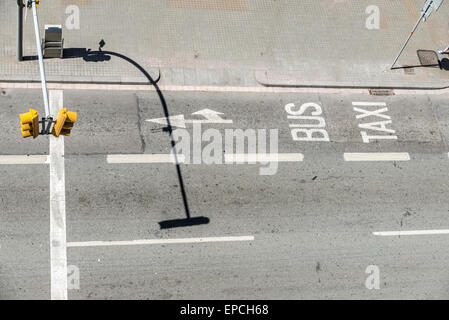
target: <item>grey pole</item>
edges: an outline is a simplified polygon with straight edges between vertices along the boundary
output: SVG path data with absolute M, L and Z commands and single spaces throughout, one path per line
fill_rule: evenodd
M 397 61 L 413 35 L 417 28 L 420 23 L 424 17 L 431 6 L 432 2 L 430 2 L 428 6 L 422 13 L 419 19 L 415 25 L 408 38 L 402 47 L 399 53 L 396 57 L 393 63 L 390 68 L 391 69 L 393 69 L 394 66 Z
M 39 31 L 38 17 L 37 15 L 36 4 L 35 0 L 32 0 L 32 7 L 34 24 L 37 49 L 38 56 L 39 60 L 40 72 L 42 87 L 44 101 L 46 117 L 48 119 L 51 117 L 50 112 L 49 105 L 47 88 L 46 84 L 45 71 L 44 67 L 42 49 Z
M 17 32 L 17 57 L 18 61 L 23 61 L 23 4 L 22 0 L 17 0 L 18 10 Z

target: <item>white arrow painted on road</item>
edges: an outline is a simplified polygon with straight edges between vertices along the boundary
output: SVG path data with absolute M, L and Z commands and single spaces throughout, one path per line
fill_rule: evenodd
M 205 119 L 200 120 L 194 119 L 190 119 L 186 120 L 182 114 L 180 115 L 170 116 L 168 119 L 172 127 L 176 127 L 185 128 L 187 123 L 203 123 L 228 124 L 232 124 L 234 120 L 223 119 L 220 115 L 224 114 L 210 109 L 203 109 L 196 112 L 192 113 L 192 115 L 202 115 Z M 166 117 L 162 118 L 148 119 L 146 121 L 165 125 L 169 125 Z
M 206 118 L 207 120 L 205 121 L 210 121 L 210 123 L 231 123 L 234 121 L 230 120 L 226 120 L 219 116 L 224 114 L 210 109 L 203 109 L 196 112 L 192 113 L 192 115 L 200 115 Z
M 180 114 L 182 115 L 170 116 L 168 118 L 171 125 L 171 126 L 183 128 L 186 128 L 184 115 Z M 148 119 L 146 121 L 160 124 L 165 125 L 167 126 L 168 124 L 167 118 L 165 117 L 162 118 Z

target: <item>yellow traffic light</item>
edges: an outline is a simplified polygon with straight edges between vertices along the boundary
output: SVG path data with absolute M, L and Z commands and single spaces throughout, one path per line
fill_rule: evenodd
M 74 124 L 76 121 L 77 117 L 77 113 L 73 112 L 67 111 L 67 108 L 62 108 L 59 112 L 54 126 L 52 132 L 53 135 L 57 137 L 61 134 L 62 135 L 69 136 Z
M 31 1 L 25 0 L 25 4 L 27 8 L 31 8 L 32 6 L 32 2 L 34 1 L 30 0 Z M 39 7 L 39 0 L 35 0 L 36 9 L 37 8 Z M 21 2 L 24 0 L 20 0 Z
M 31 136 L 35 139 L 39 134 L 39 126 L 38 113 L 36 110 L 30 109 L 30 111 L 26 113 L 20 114 L 21 128 L 21 132 L 23 137 L 25 138 Z

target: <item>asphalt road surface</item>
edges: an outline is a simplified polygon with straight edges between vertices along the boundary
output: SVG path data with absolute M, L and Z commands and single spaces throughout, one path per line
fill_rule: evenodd
M 267 137 L 267 153 L 277 153 L 279 162 L 272 161 L 274 174 L 261 174 L 267 163 L 231 163 L 232 151 L 216 149 L 215 163 L 206 163 L 202 157 L 195 159 L 195 148 L 205 149 L 209 143 L 191 141 L 192 148 L 176 167 L 171 152 L 171 139 L 164 118 L 164 109 L 156 92 L 64 90 L 64 106 L 79 113 L 71 136 L 59 140 L 45 136 L 23 139 L 20 134 L 18 114 L 34 107 L 43 110 L 40 90 L 4 90 L 0 99 L 0 213 L 0 299 L 50 299 L 66 295 L 70 299 L 448 299 L 449 191 L 449 101 L 446 95 L 408 95 L 378 96 L 347 94 L 232 92 L 163 92 L 173 131 L 194 135 L 194 127 L 224 138 L 227 130 L 248 129 Z M 161 229 L 160 221 L 187 218 L 206 217 L 209 223 Z M 273 137 L 277 137 L 277 150 L 269 147 Z M 57 275 L 68 272 L 67 284 Z M 243 153 L 250 158 L 252 153 L 249 149 Z

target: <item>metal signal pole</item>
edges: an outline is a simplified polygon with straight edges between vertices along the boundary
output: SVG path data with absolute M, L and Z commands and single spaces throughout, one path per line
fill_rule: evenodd
M 394 66 L 405 48 L 416 30 L 420 23 L 424 18 L 424 20 L 429 17 L 433 10 L 437 11 L 440 7 L 443 4 L 441 3 L 445 0 L 426 0 L 426 1 L 423 8 L 421 12 L 421 15 L 419 19 L 415 25 L 408 38 L 405 43 L 402 47 L 399 53 L 396 57 L 390 69 L 393 69 Z
M 42 87 L 45 109 L 46 118 L 48 119 L 51 117 L 50 112 L 48 97 L 48 93 L 47 89 L 45 71 L 43 60 L 42 48 L 41 43 L 39 29 L 37 12 L 36 5 L 36 0 L 31 0 L 33 15 L 34 24 L 37 50 L 39 60 L 40 72 Z
M 17 32 L 17 57 L 18 61 L 23 61 L 23 9 L 24 5 L 23 4 L 23 0 L 17 0 L 18 9 Z
M 431 6 L 432 2 L 430 2 L 422 13 L 419 19 L 415 25 L 408 38 L 402 47 L 400 51 L 396 57 L 390 69 L 393 69 L 394 66 L 405 48 L 416 30 L 422 20 L 425 16 L 427 11 L 428 11 Z

